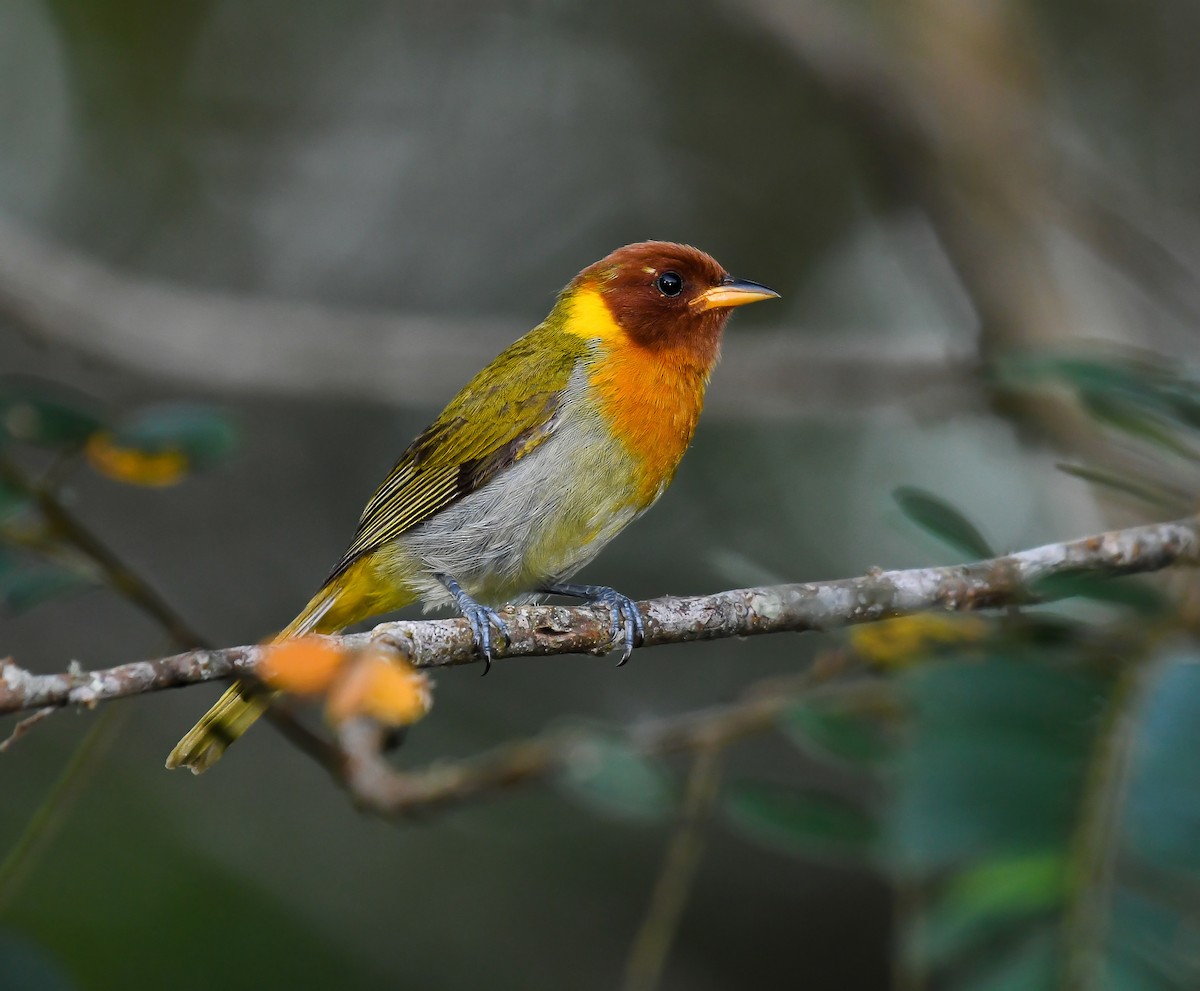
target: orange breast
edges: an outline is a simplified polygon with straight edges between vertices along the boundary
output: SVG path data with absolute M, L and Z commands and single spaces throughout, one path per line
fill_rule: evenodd
M 640 475 L 635 484 L 639 508 L 644 508 L 656 499 L 671 480 L 691 440 L 700 415 L 711 366 L 698 364 L 695 353 L 682 349 L 644 347 L 634 343 L 615 322 L 599 294 L 584 291 L 573 302 L 572 312 L 564 330 L 601 342 L 602 355 L 591 370 L 590 379 L 602 411 L 620 441 L 632 455 Z

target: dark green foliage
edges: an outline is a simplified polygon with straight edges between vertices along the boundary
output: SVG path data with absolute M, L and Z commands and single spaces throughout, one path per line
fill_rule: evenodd
M 911 965 L 921 972 L 940 974 L 939 985 L 946 988 L 1051 987 L 1067 973 L 1105 980 L 1112 989 L 1193 987 L 1200 976 L 1200 935 L 1192 918 L 1200 903 L 1200 769 L 1200 668 L 1193 657 L 1177 652 L 1148 663 L 1145 696 L 1131 708 L 1134 725 L 1125 728 L 1114 712 L 1125 707 L 1138 678 L 1126 671 L 1116 681 L 1065 669 L 1036 656 L 993 660 L 977 667 L 937 665 L 910 679 L 915 708 L 913 742 L 900 759 L 890 838 L 900 876 L 919 893 L 910 924 Z
M 635 751 L 624 738 L 602 728 L 595 728 L 571 745 L 566 763 L 556 778 L 559 787 L 568 797 L 604 815 L 623 819 L 648 822 L 662 819 L 675 809 L 676 791 L 671 778 L 660 764 Z
M 1029 659 L 997 658 L 977 665 L 935 664 L 914 674 L 907 685 L 915 708 L 911 744 L 902 755 L 897 774 L 898 793 L 890 837 L 898 864 L 905 870 L 928 871 L 972 863 L 980 858 L 1040 852 L 1054 848 L 1073 825 L 1092 740 L 1105 704 L 1106 687 L 1100 680 Z
M 86 571 L 51 561 L 40 560 L 8 552 L 0 544 L 0 609 L 12 613 L 20 612 L 31 608 L 46 600 L 71 593 L 95 585 L 94 578 Z
M 1173 650 L 1164 657 L 1136 714 L 1128 796 L 1123 823 L 1129 851 L 1151 868 L 1174 874 L 1191 892 L 1200 908 L 1200 655 L 1192 648 Z
M 1190 501 L 1186 492 L 1143 478 L 1133 478 L 1123 473 L 1087 466 L 1061 463 L 1056 466 L 1060 471 L 1109 490 L 1130 496 L 1156 509 L 1178 514 L 1186 511 Z
M 96 404 L 87 398 L 55 385 L 35 379 L 12 378 L 0 380 L 0 438 L 51 448 L 77 448 L 104 425 L 95 408 Z
M 781 723 L 781 728 L 799 748 L 819 759 L 842 761 L 855 765 L 874 766 L 889 754 L 888 743 L 883 737 L 879 726 L 863 718 L 844 713 L 829 705 L 805 702 L 797 704 L 788 710 Z
M 946 544 L 972 559 L 983 559 L 997 556 L 975 525 L 970 522 L 961 512 L 939 497 L 923 489 L 903 485 L 893 491 L 893 497 L 908 518 Z
M 1001 382 L 1009 387 L 1034 388 L 1050 384 L 1065 385 L 1072 389 L 1084 407 L 1098 420 L 1115 430 L 1191 461 L 1200 460 L 1200 453 L 1179 435 L 1179 430 L 1195 429 L 1200 423 L 1200 385 L 1163 363 L 1145 358 L 1113 355 L 1092 357 L 1060 356 L 1026 356 L 1009 360 L 1000 367 L 998 374 Z
M 879 828 L 874 817 L 856 805 L 831 795 L 753 782 L 745 782 L 730 788 L 725 805 L 726 818 L 737 830 L 784 852 L 809 856 L 863 858 L 874 854 Z

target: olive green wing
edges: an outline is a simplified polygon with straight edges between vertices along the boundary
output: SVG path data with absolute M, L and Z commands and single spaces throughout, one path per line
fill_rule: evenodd
M 413 441 L 365 507 L 354 539 L 330 579 L 342 573 L 352 562 L 396 539 L 400 535 L 481 487 L 499 472 L 545 442 L 556 430 L 563 399 L 572 373 L 588 352 L 585 340 L 543 325 L 510 346 L 482 371 L 452 400 L 435 422 Z

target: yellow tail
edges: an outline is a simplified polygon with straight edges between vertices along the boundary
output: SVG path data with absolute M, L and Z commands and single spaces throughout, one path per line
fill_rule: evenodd
M 201 774 L 219 760 L 227 748 L 250 728 L 269 706 L 275 693 L 254 682 L 239 680 L 232 685 L 172 750 L 166 761 L 166 768 L 188 767 L 194 774 Z M 348 618 L 341 602 L 343 587 L 338 583 L 319 592 L 294 621 L 271 641 L 276 642 L 310 633 L 333 633 L 356 621 L 358 617 Z

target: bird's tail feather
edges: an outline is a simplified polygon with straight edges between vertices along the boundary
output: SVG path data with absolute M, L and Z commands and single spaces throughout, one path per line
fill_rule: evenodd
M 227 748 L 242 735 L 268 708 L 275 693 L 260 684 L 240 679 L 232 685 L 172 750 L 166 761 L 166 768 L 188 767 L 194 774 L 201 774 L 219 760 Z M 343 589 L 335 585 L 322 590 L 306 607 L 272 642 L 277 642 L 314 632 L 333 632 L 345 625 L 332 615 Z

